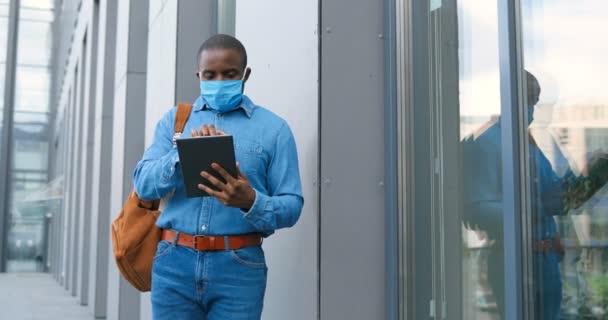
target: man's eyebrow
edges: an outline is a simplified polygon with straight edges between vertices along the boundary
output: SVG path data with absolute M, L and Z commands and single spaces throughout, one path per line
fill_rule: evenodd
M 217 71 L 208 69 L 204 69 L 201 71 L 204 75 L 204 73 L 214 73 Z

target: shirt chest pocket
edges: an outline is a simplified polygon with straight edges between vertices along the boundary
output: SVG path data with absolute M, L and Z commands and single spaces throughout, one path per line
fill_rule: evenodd
M 235 151 L 236 161 L 239 162 L 241 170 L 246 174 L 265 174 L 268 161 L 267 153 L 261 144 L 254 141 L 242 139 L 239 139 L 234 142 L 235 146 Z

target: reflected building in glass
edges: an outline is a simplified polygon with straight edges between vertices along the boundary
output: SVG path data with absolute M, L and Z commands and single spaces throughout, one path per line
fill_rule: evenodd
M 4 112 L 3 148 L 6 152 L 3 158 L 9 170 L 3 173 L 6 188 L 3 199 L 5 237 L 3 242 L 4 250 L 2 269 L 9 272 L 42 271 L 47 269 L 44 259 L 47 242 L 42 236 L 48 231 L 48 220 L 46 216 L 58 204 L 36 199 L 31 194 L 46 186 L 49 181 L 48 170 L 51 120 L 49 103 L 51 68 L 50 64 L 52 43 L 51 26 L 54 18 L 53 1 L 20 1 L 18 10 L 19 14 L 17 19 L 9 19 L 9 1 L 4 1 L 0 5 L 5 15 L 2 20 L 2 56 L 11 58 L 13 64 L 8 68 L 2 66 L 3 75 L 15 80 L 11 84 L 12 92 L 3 91 L 3 101 L 11 102 L 10 113 Z M 14 31 L 9 38 L 8 34 L 9 30 Z M 12 96 L 6 100 L 7 94 Z M 8 26 L 12 22 L 13 28 Z

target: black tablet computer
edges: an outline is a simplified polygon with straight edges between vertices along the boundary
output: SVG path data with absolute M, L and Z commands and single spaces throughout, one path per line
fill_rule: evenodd
M 223 167 L 226 171 L 234 177 L 237 177 L 237 172 L 233 140 L 232 135 L 222 135 L 220 136 L 211 136 L 184 138 L 176 140 L 182 173 L 185 185 L 185 190 L 188 197 L 202 197 L 209 196 L 205 191 L 198 189 L 198 184 L 203 184 L 215 190 L 216 188 L 200 175 L 201 171 L 206 171 L 216 177 L 221 181 L 225 182 L 225 179 L 211 167 L 211 163 L 216 163 Z

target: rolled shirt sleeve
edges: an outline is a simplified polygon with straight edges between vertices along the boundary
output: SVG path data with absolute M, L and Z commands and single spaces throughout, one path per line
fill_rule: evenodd
M 137 165 L 133 174 L 133 182 L 135 190 L 140 198 L 144 200 L 150 200 L 162 198 L 174 189 L 177 185 L 176 172 L 179 161 L 177 150 L 173 144 L 173 137 L 174 123 L 176 108 L 171 108 L 158 123 L 156 127 L 154 137 L 152 143 L 145 152 L 142 159 Z

